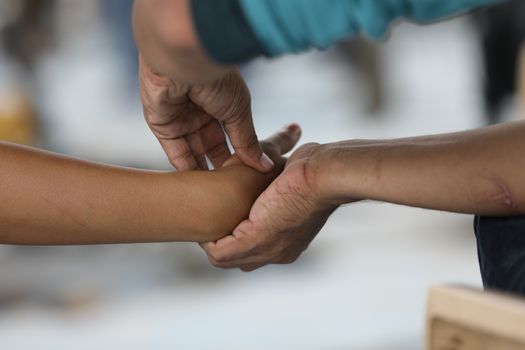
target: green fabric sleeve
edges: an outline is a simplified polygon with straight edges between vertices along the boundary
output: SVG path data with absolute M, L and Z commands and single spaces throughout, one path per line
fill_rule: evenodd
M 195 27 L 201 43 L 211 58 L 217 62 L 229 64 L 234 63 L 239 63 L 265 54 L 264 49 L 246 19 L 244 13 L 237 0 L 191 0 L 191 8 Z

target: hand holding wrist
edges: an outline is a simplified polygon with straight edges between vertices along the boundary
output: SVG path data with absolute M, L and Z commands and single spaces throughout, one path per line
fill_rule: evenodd
M 377 154 L 378 150 L 376 146 L 365 140 L 353 140 L 349 141 L 323 144 L 308 144 L 297 150 L 297 157 L 303 158 L 305 165 L 305 171 L 310 189 L 315 195 L 316 200 L 325 205 L 337 206 L 354 202 L 367 198 L 365 195 L 367 186 L 373 186 L 372 182 L 377 180 L 378 160 Z M 295 159 L 295 153 L 291 159 Z
M 334 170 L 337 166 L 336 163 L 340 161 L 337 156 L 338 151 L 334 144 L 326 144 L 310 143 L 302 146 L 291 156 L 287 163 L 287 166 L 299 166 L 302 168 L 299 172 L 304 174 L 304 187 L 310 197 L 320 206 L 332 206 L 336 207 L 346 202 L 340 198 L 340 193 L 337 192 L 336 180 L 334 176 Z
M 316 144 L 307 144 L 298 149 L 286 163 L 284 170 L 258 198 L 251 209 L 248 219 L 239 224 L 232 234 L 216 242 L 203 245 L 209 256 L 211 262 L 215 265 L 221 267 L 239 267 L 245 271 L 250 271 L 269 263 L 290 263 L 296 260 L 318 233 L 337 205 L 326 200 L 317 171 L 317 154 L 323 146 Z

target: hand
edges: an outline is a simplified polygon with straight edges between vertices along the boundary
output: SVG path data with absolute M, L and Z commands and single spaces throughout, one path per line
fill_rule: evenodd
M 300 126 L 294 123 L 284 127 L 269 137 L 259 142 L 260 145 L 263 150 L 275 164 L 273 171 L 265 174 L 273 180 L 283 171 L 288 159 L 284 155 L 293 149 L 299 140 L 302 132 Z M 229 168 L 229 167 L 243 164 L 237 154 L 233 154 L 229 159 L 225 161 L 222 167 L 219 171 Z
M 184 229 L 179 229 L 181 238 L 187 241 L 195 241 L 201 243 L 218 240 L 230 234 L 240 222 L 247 218 L 253 204 L 258 197 L 283 170 L 286 160 L 282 155 L 290 151 L 299 140 L 301 132 L 297 125 L 291 124 L 261 142 L 261 146 L 274 161 L 276 165 L 273 170 L 267 173 L 262 173 L 247 166 L 235 155 L 229 158 L 222 167 L 213 171 L 201 171 L 187 172 L 171 175 L 183 180 L 171 184 L 173 189 L 168 192 L 179 199 L 185 196 L 176 187 L 192 188 L 198 183 L 198 188 L 184 191 L 194 200 L 188 202 L 187 210 L 182 210 L 183 214 L 178 209 L 173 215 L 164 215 L 170 218 L 174 216 L 184 218 L 175 222 L 184 222 L 191 223 Z
M 321 150 L 321 146 L 317 144 L 307 144 L 298 149 L 287 162 L 284 172 L 264 191 L 254 204 L 250 212 L 248 219 L 239 224 L 232 234 L 216 242 L 206 243 L 201 245 L 207 253 L 210 261 L 213 265 L 223 268 L 240 268 L 244 271 L 251 271 L 270 263 L 283 264 L 294 262 L 308 246 L 338 205 L 325 200 L 317 185 L 315 160 L 316 154 Z
M 231 156 L 222 127 L 228 135 L 236 153 L 243 163 L 259 171 L 266 172 L 272 169 L 274 165 L 270 158 L 264 154 L 259 144 L 254 128 L 251 112 L 251 101 L 249 91 L 238 70 L 232 70 L 216 82 L 192 86 L 174 81 L 154 72 L 141 56 L 139 75 L 142 99 L 146 121 L 163 148 L 172 164 L 179 170 L 208 169 L 205 156 L 209 158 L 214 167 L 218 168 Z

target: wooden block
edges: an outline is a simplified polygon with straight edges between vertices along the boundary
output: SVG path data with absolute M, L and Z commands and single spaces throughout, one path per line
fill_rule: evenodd
M 427 309 L 427 323 L 426 350 L 525 350 L 525 300 L 510 296 L 471 288 L 455 286 L 441 286 L 432 288 L 429 294 Z

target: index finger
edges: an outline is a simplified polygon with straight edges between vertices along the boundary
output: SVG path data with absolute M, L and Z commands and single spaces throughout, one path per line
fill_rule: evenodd
M 259 171 L 268 172 L 274 167 L 274 163 L 263 151 L 259 143 L 252 120 L 251 113 L 249 115 L 230 119 L 223 121 L 223 125 L 226 132 L 237 155 L 242 162 L 251 167 Z

